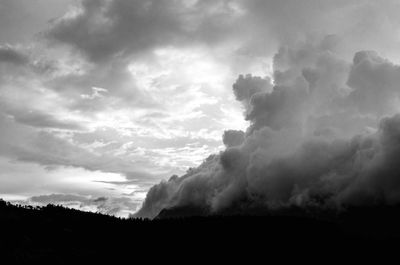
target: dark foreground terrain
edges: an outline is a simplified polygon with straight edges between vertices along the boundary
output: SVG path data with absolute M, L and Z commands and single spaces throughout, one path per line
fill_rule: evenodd
M 296 209 L 264 214 L 260 216 L 241 215 L 175 218 L 184 214 L 182 209 L 163 211 L 156 220 L 124 219 L 93 213 L 84 212 L 53 205 L 39 208 L 16 206 L 0 200 L 0 264 L 115 264 L 120 261 L 127 264 L 160 262 L 196 264 L 200 262 L 210 263 L 219 260 L 227 262 L 232 260 L 249 264 L 256 260 L 260 260 L 266 263 L 276 264 L 272 259 L 306 261 L 324 264 L 335 259 L 339 262 L 346 261 L 349 255 L 360 260 L 376 258 L 381 262 L 387 257 L 398 254 L 400 250 L 400 207 L 385 207 L 353 208 L 340 212 L 326 212 L 319 214 L 315 211 L 307 211 Z

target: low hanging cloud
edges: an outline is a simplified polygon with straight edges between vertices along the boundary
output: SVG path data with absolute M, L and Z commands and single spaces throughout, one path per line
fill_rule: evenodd
M 399 66 L 371 51 L 362 51 L 355 53 L 353 61 L 348 62 L 335 52 L 335 38 L 329 36 L 320 41 L 308 41 L 282 47 L 274 57 L 274 71 L 271 79 L 249 75 L 239 76 L 232 88 L 238 101 L 242 102 L 245 111 L 244 116 L 251 123 L 246 132 L 226 131 L 223 137 L 226 149 L 219 154 L 210 156 L 198 168 L 192 169 L 180 177 L 174 176 L 150 189 L 141 209 L 133 216 L 154 218 L 161 210 L 179 207 L 196 207 L 212 213 L 241 209 L 245 211 L 258 207 L 273 208 L 293 205 L 302 206 L 339 207 L 347 205 L 374 204 L 394 204 L 400 202 L 400 166 L 397 160 L 400 155 L 400 115 L 395 103 L 399 100 L 400 86 L 398 80 Z
M 34 196 L 21 203 L 27 203 L 31 205 L 45 206 L 49 204 L 60 205 L 81 210 L 88 211 L 97 212 L 105 214 L 113 215 L 121 217 L 127 217 L 129 213 L 133 212 L 138 205 L 139 204 L 130 198 L 126 197 L 101 197 L 85 196 L 73 194 L 51 194 L 45 195 Z

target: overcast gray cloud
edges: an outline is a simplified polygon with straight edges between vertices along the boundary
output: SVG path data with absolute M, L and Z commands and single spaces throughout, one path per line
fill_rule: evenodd
M 31 42 L 35 35 L 44 29 L 49 20 L 56 18 L 63 15 L 67 7 L 75 1 L 73 0 L 37 0 L 33 1 L 17 0 L 2 0 L 0 4 L 0 27 L 1 31 L 0 38 L 0 42 L 14 44 L 20 42 Z
M 81 5 L 72 10 L 65 16 L 55 21 L 50 31 L 46 34 L 49 39 L 68 44 L 80 50 L 92 60 L 95 61 L 107 59 L 113 56 L 123 57 L 144 52 L 150 51 L 156 47 L 163 47 L 171 45 L 183 46 L 188 43 L 192 44 L 197 42 L 210 44 L 219 40 L 224 40 L 227 35 L 226 31 L 232 31 L 233 26 L 236 22 L 235 17 L 235 9 L 232 1 L 123 1 L 119 0 L 109 1 L 102 1 L 84 0 Z
M 17 50 L 12 47 L 13 46 L 9 46 L 5 45 L 7 46 L 0 46 L 0 62 L 4 63 L 8 63 L 21 64 L 28 62 L 28 58 L 23 54 Z
M 307 35 L 320 34 L 340 34 L 354 49 L 353 44 L 363 45 L 361 41 L 367 41 L 372 50 L 382 46 L 382 39 L 399 43 L 391 33 L 399 23 L 396 13 L 398 2 L 387 0 L 384 5 L 369 0 L 355 1 L 324 1 L 308 0 L 300 2 L 293 0 L 276 1 L 272 0 L 230 1 L 129 1 L 96 1 L 84 0 L 81 5 L 72 10 L 64 17 L 56 20 L 47 35 L 50 39 L 71 45 L 81 51 L 93 60 L 100 60 L 115 56 L 122 56 L 149 51 L 157 47 L 163 47 L 171 45 L 183 46 L 195 43 L 208 45 L 240 39 L 242 46 L 239 50 L 245 54 L 266 56 L 267 52 L 271 53 L 280 43 L 292 43 Z M 394 43 L 386 45 L 388 51 L 395 47 Z M 376 41 L 377 33 L 380 41 Z

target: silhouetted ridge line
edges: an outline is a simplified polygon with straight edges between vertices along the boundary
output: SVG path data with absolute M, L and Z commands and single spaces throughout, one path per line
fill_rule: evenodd
M 97 213 L 84 212 L 59 206 L 49 205 L 45 207 L 19 206 L 0 200 L 0 248 L 3 260 L 12 260 L 8 264 L 23 264 L 35 262 L 57 264 L 85 263 L 102 262 L 131 261 L 133 255 L 156 255 L 167 256 L 177 252 L 196 255 L 200 249 L 218 255 L 234 252 L 243 255 L 250 253 L 264 253 L 266 249 L 272 253 L 280 251 L 301 251 L 307 249 L 326 251 L 334 247 L 335 251 L 358 248 L 386 247 L 397 246 L 400 236 L 400 206 L 364 207 L 350 207 L 340 212 L 320 212 L 311 209 L 306 211 L 293 208 L 284 210 L 247 213 L 227 212 L 223 215 L 214 215 L 202 208 L 180 208 L 163 210 L 156 219 L 123 219 Z

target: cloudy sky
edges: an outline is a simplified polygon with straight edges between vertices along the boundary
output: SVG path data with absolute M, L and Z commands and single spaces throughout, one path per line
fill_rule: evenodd
M 150 187 L 174 175 L 182 175 L 190 168 L 197 167 L 208 155 L 225 150 L 222 136 L 225 130 L 241 130 L 250 132 L 264 126 L 247 107 L 252 104 L 239 92 L 244 77 L 238 79 L 239 74 L 250 74 L 259 78 L 255 82 L 268 80 L 270 89 L 280 77 L 272 73 L 280 67 L 279 53 L 285 57 L 284 47 L 315 45 L 310 53 L 334 49 L 338 59 L 334 73 L 346 84 L 344 74 L 352 67 L 344 62 L 353 62 L 354 54 L 361 50 L 373 50 L 382 58 L 389 58 L 393 64 L 400 62 L 400 5 L 399 1 L 339 0 L 331 1 L 309 0 L 90 0 L 0 0 L 0 197 L 9 200 L 26 201 L 32 203 L 61 203 L 68 206 L 125 216 L 136 211 L 143 201 Z M 386 115 L 386 96 L 377 112 Z M 308 49 L 304 48 L 301 52 L 293 52 L 293 56 L 307 56 Z M 362 129 L 374 127 L 365 121 Z M 272 127 L 282 127 L 278 120 Z M 358 83 L 355 79 L 353 89 L 357 89 Z M 363 102 L 360 108 L 372 102 Z

